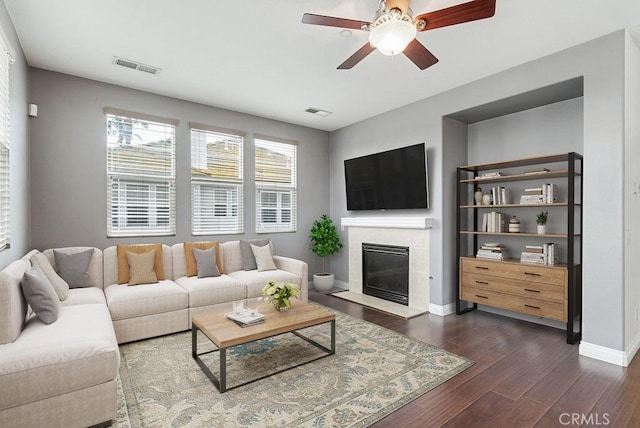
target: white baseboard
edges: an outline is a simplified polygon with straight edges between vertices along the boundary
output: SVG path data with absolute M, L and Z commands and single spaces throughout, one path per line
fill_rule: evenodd
M 334 281 L 334 286 L 335 288 L 339 288 L 345 290 L 349 290 L 349 284 L 347 281 L 335 280 Z
M 440 316 L 444 316 L 455 313 L 455 303 L 451 303 L 443 306 L 430 303 L 429 306 L 429 312 L 432 314 Z
M 640 348 L 640 334 L 638 334 L 634 339 L 626 350 L 625 353 L 625 363 L 624 367 L 627 367 L 630 363 Z
M 623 367 L 627 367 L 630 360 L 626 356 L 625 352 L 581 341 L 579 348 L 579 354 L 588 357 Z

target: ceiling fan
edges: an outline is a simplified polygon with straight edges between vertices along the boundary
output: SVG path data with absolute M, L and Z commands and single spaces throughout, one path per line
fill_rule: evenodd
M 414 20 L 409 4 L 410 0 L 379 0 L 379 7 L 373 18 L 373 22 L 362 21 L 305 13 L 301 22 L 308 24 L 327 26 L 356 30 L 370 31 L 369 42 L 360 49 L 338 67 L 338 69 L 350 69 L 357 64 L 376 49 L 384 55 L 395 55 L 403 53 L 418 67 L 423 70 L 437 63 L 438 59 L 416 39 L 417 32 L 425 31 L 491 17 L 495 14 L 495 0 L 474 0 L 466 3 L 419 15 Z

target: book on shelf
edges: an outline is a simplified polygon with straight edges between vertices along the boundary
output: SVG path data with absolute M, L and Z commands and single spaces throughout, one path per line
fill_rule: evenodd
M 476 178 L 482 179 L 483 178 L 492 178 L 499 177 L 503 176 L 503 173 L 499 172 L 495 171 L 497 172 L 487 172 L 481 173 L 481 174 L 476 176 Z
M 557 263 L 557 247 L 555 243 L 546 243 L 540 246 L 531 246 L 529 245 L 525 246 L 525 250 L 521 254 L 521 262 L 551 265 Z
M 543 186 L 543 192 L 544 202 L 546 203 L 550 203 L 557 202 L 558 198 L 558 186 L 554 184 L 550 184 L 548 183 L 544 185 Z
M 534 174 L 550 172 L 548 168 L 540 167 L 542 168 L 536 168 L 528 169 L 523 171 L 524 174 Z
M 485 243 L 477 250 L 476 255 L 477 258 L 485 258 L 497 260 L 503 260 L 506 255 L 506 248 L 504 245 L 497 243 Z
M 483 213 L 482 226 L 481 232 L 496 233 L 501 233 L 505 231 L 506 223 L 506 217 L 503 213 L 492 211 L 493 212 Z
M 541 187 L 537 188 L 526 188 L 524 192 L 525 192 L 525 195 L 542 195 L 543 193 L 543 188 Z
M 538 195 L 521 195 L 520 200 L 520 204 L 540 204 L 544 203 L 544 199 L 542 194 Z
M 520 261 L 524 263 L 528 263 L 545 264 L 544 258 L 543 254 L 536 253 L 522 252 L 521 255 Z
M 234 312 L 226 313 L 225 316 L 226 317 L 233 321 L 238 325 L 242 327 L 245 327 L 258 324 L 265 322 L 265 315 L 261 314 L 254 310 L 246 309 L 239 312 Z

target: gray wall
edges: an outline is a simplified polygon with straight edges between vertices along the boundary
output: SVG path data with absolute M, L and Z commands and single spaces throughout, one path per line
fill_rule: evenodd
M 296 233 L 270 234 L 277 254 L 308 260 L 310 273 L 320 270 L 320 262 L 309 250 L 308 234 L 313 220 L 328 211 L 329 199 L 328 132 L 321 131 L 94 81 L 34 68 L 30 69 L 31 101 L 39 105 L 39 116 L 31 121 L 32 246 L 39 249 L 77 245 L 88 245 L 103 248 L 119 243 L 160 242 L 171 244 L 188 240 L 219 239 L 223 241 L 255 236 L 255 205 L 253 132 L 298 141 L 298 229 Z M 178 119 L 176 157 L 177 231 L 175 237 L 121 238 L 106 238 L 106 167 L 105 106 L 170 118 Z M 188 125 L 189 121 L 245 131 L 245 234 L 222 236 L 192 236 L 190 225 L 190 145 Z
M 531 62 L 336 131 L 331 134 L 331 215 L 336 218 L 354 214 L 346 212 L 342 161 L 351 157 L 423 141 L 430 147 L 430 173 L 431 209 L 427 212 L 435 220 L 431 235 L 432 277 L 431 302 L 438 305 L 450 304 L 456 285 L 444 272 L 451 270 L 442 255 L 452 251 L 453 243 L 446 238 L 445 230 L 456 220 L 446 213 L 445 207 L 455 205 L 455 196 L 447 182 L 451 176 L 450 165 L 444 163 L 449 150 L 460 151 L 459 147 L 449 147 L 443 140 L 443 116 L 575 78 L 584 76 L 583 123 L 583 153 L 585 157 L 584 244 L 583 341 L 618 350 L 624 350 L 624 333 L 622 313 L 624 281 L 622 265 L 624 244 L 623 230 L 624 112 L 624 75 L 625 33 L 621 31 Z M 346 254 L 342 253 L 331 267 L 341 280 L 348 279 Z M 503 153 L 495 153 L 499 159 Z
M 28 71 L 26 61 L 12 23 L 5 6 L 4 2 L 0 2 L 0 26 L 16 54 L 16 62 L 10 66 L 9 86 L 10 98 L 10 188 L 11 196 L 10 205 L 11 239 L 10 248 L 0 252 L 0 268 L 3 268 L 16 259 L 21 257 L 28 251 L 30 243 L 29 234 L 30 215 L 29 204 L 29 139 L 27 110 L 28 96 Z
M 624 157 L 625 185 L 624 189 L 625 199 L 624 221 L 625 226 L 625 253 L 624 257 L 625 269 L 624 311 L 625 339 L 625 350 L 638 345 L 640 338 L 640 308 L 640 247 L 640 184 L 640 169 L 637 165 L 640 161 L 640 100 L 640 50 L 632 38 L 627 35 L 626 42 L 625 77 L 625 153 Z

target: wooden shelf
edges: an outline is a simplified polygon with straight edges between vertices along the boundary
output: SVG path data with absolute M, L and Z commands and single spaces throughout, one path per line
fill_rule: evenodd
M 514 236 L 533 237 L 543 237 L 554 238 L 565 239 L 569 236 L 566 234 L 555 234 L 547 233 L 543 234 L 522 232 L 515 233 L 503 232 L 490 232 L 472 231 L 468 231 L 460 230 L 459 234 L 476 235 Z M 574 234 L 575 238 L 581 236 L 580 234 Z
M 483 164 L 463 166 L 459 168 L 468 171 L 484 171 L 508 168 L 519 167 L 543 164 L 565 162 L 569 161 L 570 154 L 566 153 L 561 154 L 527 158 L 522 158 L 513 160 L 489 163 Z
M 496 177 L 480 178 L 464 179 L 460 180 L 460 183 L 477 184 L 484 183 L 507 182 L 515 181 L 538 180 L 553 178 L 564 178 L 569 176 L 569 170 L 555 170 L 553 171 L 536 173 L 522 174 L 504 175 Z M 580 176 L 580 174 L 576 172 L 575 176 Z
M 569 203 L 563 202 L 559 202 L 557 203 L 542 203 L 520 204 L 513 204 L 491 205 L 462 205 L 458 208 L 476 208 L 480 209 L 495 208 L 506 208 L 543 207 L 541 208 L 548 207 L 567 207 Z M 580 204 L 574 204 L 574 206 L 580 206 Z

